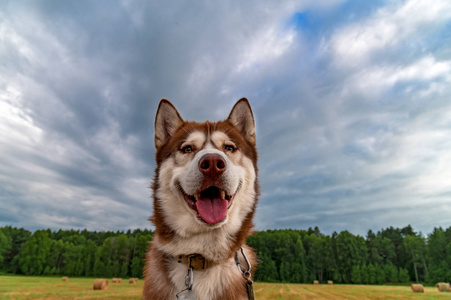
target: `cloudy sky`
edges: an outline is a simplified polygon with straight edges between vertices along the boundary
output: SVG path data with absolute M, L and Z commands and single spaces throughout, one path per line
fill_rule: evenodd
M 401 227 L 411 224 L 415 230 L 430 233 L 435 226 L 451 226 L 451 2 L 447 0 L 387 0 L 361 1 L 357 0 L 249 1 L 13 1 L 0 2 L 0 225 L 10 225 L 34 230 L 40 228 L 106 230 L 153 227 L 146 219 L 152 214 L 150 184 L 154 167 L 153 122 L 159 99 L 168 97 L 186 120 L 223 120 L 239 97 L 248 97 L 256 117 L 260 177 L 262 192 L 255 222 L 257 229 L 318 227 L 325 233 L 344 230 L 363 235 L 370 229 L 376 231 L 389 226 Z

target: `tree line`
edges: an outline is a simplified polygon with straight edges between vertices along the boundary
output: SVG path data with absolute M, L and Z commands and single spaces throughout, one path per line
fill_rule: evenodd
M 365 237 L 354 235 L 347 231 L 328 235 L 321 233 L 317 227 L 306 230 L 270 230 L 257 232 L 248 238 L 247 243 L 257 251 L 260 262 L 255 275 L 255 280 L 269 282 L 310 283 L 315 280 L 322 282 L 329 280 L 339 283 L 374 284 L 420 282 L 434 283 L 451 281 L 451 227 L 446 229 L 436 228 L 427 237 L 415 232 L 411 226 L 401 228 L 388 227 L 375 233 L 370 229 Z M 133 231 L 99 232 L 83 230 L 38 230 L 32 233 L 24 228 L 0 227 L 0 270 L 10 273 L 33 275 L 101 276 L 108 277 L 142 277 L 144 258 L 148 243 L 152 238 L 152 231 L 138 229 Z
M 124 277 L 142 277 L 144 258 L 148 243 L 152 237 L 152 232 L 148 230 L 138 230 L 123 232 L 99 232 L 83 230 L 61 230 L 57 231 L 45 230 L 38 230 L 33 233 L 22 228 L 2 227 L 0 231 L 0 269 L 9 273 L 32 275 L 54 275 L 87 276 Z
M 417 234 L 410 225 L 403 228 L 396 228 L 390 227 L 374 233 L 370 229 L 365 237 L 354 235 L 347 231 L 335 232 L 330 236 L 321 233 L 318 228 L 303 230 L 270 230 L 256 233 L 248 238 L 248 244 L 256 250 L 261 261 L 256 272 L 256 279 L 267 282 L 277 282 L 310 283 L 315 280 L 322 282 L 329 280 L 340 283 L 373 284 L 420 282 L 434 283 L 451 281 L 451 227 L 445 230 L 441 228 L 436 228 L 426 238 L 420 233 Z

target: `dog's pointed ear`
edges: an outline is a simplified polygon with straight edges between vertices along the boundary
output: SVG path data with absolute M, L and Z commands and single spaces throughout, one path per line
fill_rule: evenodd
M 228 121 L 237 128 L 240 133 L 244 136 L 247 141 L 254 145 L 256 144 L 255 129 L 255 124 L 253 115 L 249 101 L 245 98 L 241 98 L 234 106 L 231 111 L 228 117 L 227 121 Z
M 155 147 L 158 149 L 167 142 L 172 137 L 175 132 L 184 122 L 174 105 L 169 101 L 165 99 L 162 99 L 159 104 L 155 120 Z

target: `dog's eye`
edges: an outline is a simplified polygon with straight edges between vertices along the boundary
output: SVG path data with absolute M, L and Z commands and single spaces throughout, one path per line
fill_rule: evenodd
M 194 150 L 192 146 L 189 145 L 184 147 L 181 149 L 182 154 L 183 153 L 189 153 L 193 151 Z
M 225 145 L 224 148 L 226 151 L 234 152 L 236 148 L 232 145 Z

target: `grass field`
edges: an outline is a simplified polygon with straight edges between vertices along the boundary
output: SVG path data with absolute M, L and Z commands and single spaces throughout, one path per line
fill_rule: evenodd
M 96 299 L 141 299 L 143 283 L 141 279 L 136 285 L 129 285 L 128 279 L 119 284 L 112 284 L 109 278 L 109 290 L 99 291 L 92 290 L 93 278 L 69 278 L 69 281 L 63 282 L 60 277 L 11 276 L 0 276 L 0 300 L 25 299 L 81 299 L 85 300 Z M 451 293 L 439 293 L 435 287 L 425 287 L 425 294 L 415 294 L 410 291 L 410 287 L 400 286 L 333 285 L 283 284 L 255 283 L 256 299 L 262 300 L 277 299 L 360 299 L 451 299 Z

